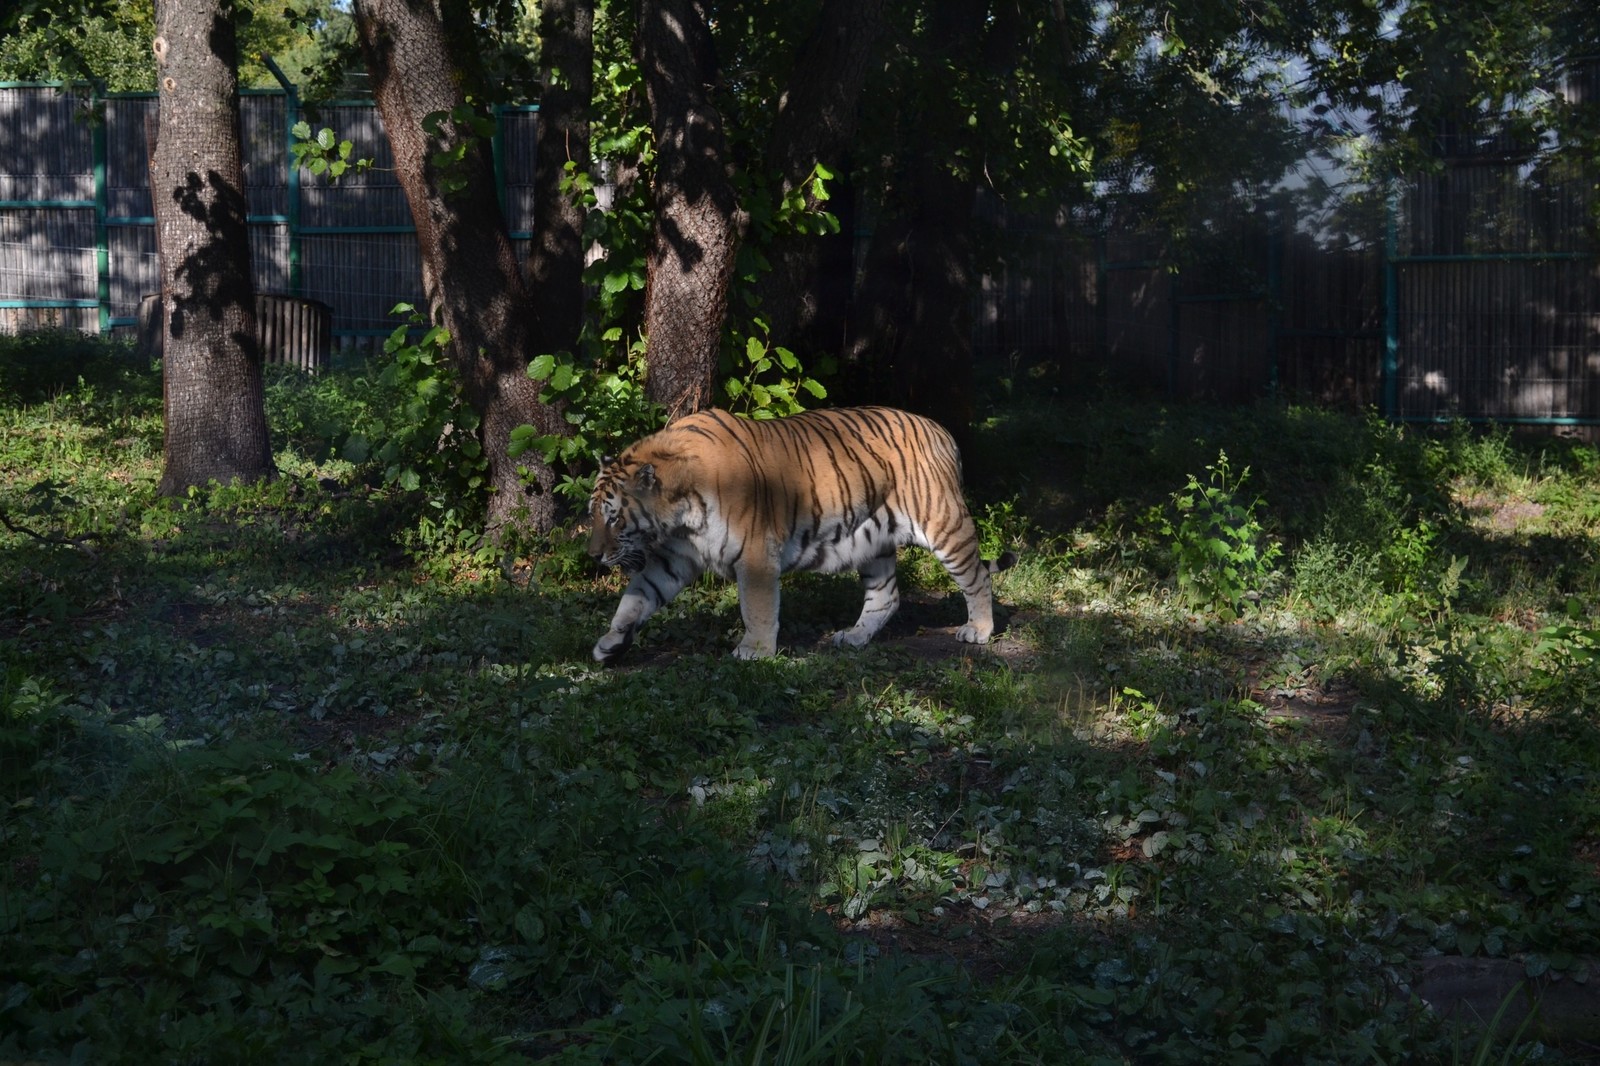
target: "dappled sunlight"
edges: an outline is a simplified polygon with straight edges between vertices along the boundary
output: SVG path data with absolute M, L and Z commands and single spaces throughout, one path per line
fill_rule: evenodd
M 1022 555 L 996 582 L 1000 630 L 981 648 L 955 642 L 965 605 L 936 562 L 904 553 L 902 610 L 866 649 L 833 649 L 827 637 L 860 608 L 855 576 L 798 574 L 784 581 L 779 655 L 741 663 L 737 588 L 714 577 L 694 582 L 654 617 L 618 667 L 591 662 L 621 583 L 563 538 L 496 552 L 411 536 L 428 504 L 296 435 L 297 467 L 272 484 L 154 500 L 153 454 L 117 443 L 142 433 L 139 417 L 104 435 L 64 397 L 46 415 L 16 408 L 2 428 L 9 461 L 0 494 L 9 517 L 79 547 L 7 531 L 0 583 L 9 718 L 0 721 L 8 822 L 0 923 L 77 1003 L 98 1002 L 134 963 L 168 989 L 186 988 L 169 936 L 245 994 L 271 966 L 446 991 L 467 1013 L 527 1011 L 547 1047 L 609 1022 L 617 1005 L 717 987 L 718 1003 L 799 972 L 825 995 L 922 996 L 940 1019 L 1010 1018 L 1071 1031 L 1077 1046 L 1139 1056 L 1170 1040 L 1325 1048 L 1330 1031 L 1425 1054 L 1451 1039 L 1409 996 L 1434 957 L 1517 966 L 1537 981 L 1578 983 L 1600 951 L 1600 813 L 1593 592 L 1595 465 L 1579 445 L 1528 457 L 1520 442 L 1463 434 L 1434 436 L 1288 408 L 1209 413 L 1117 400 L 998 416 L 975 447 L 988 474 L 971 478 L 982 535 Z M 1174 580 L 1172 541 L 1184 527 L 1150 517 L 1221 448 L 1250 474 L 1262 535 L 1288 547 L 1227 618 Z M 71 920 L 23 929 L 2 924 L 8 898 L 45 901 Z M 77 926 L 118 930 L 89 971 L 71 965 Z M 1478 500 L 1539 502 L 1504 530 Z M 249 861 L 216 883 L 231 839 L 252 841 Z M 1025 479 L 996 455 L 1040 455 Z

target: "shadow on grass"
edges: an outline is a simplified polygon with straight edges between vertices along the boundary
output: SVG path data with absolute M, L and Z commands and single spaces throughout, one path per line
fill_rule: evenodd
M 312 1046 L 302 1019 L 404 1052 L 608 1056 L 752 1046 L 767 1010 L 800 1033 L 806 1022 L 774 1004 L 814 1003 L 849 1027 L 808 1037 L 905 1060 L 1240 1059 L 1299 1061 L 1428 1056 L 1444 1038 L 1408 995 L 1412 960 L 1438 952 L 1511 958 L 1575 980 L 1595 945 L 1596 740 L 1585 716 L 1547 710 L 1517 714 L 1468 694 L 1480 663 L 1443 688 L 1439 663 L 1346 662 L 1349 703 L 1314 730 L 1273 722 L 1262 676 L 1281 653 L 1315 664 L 1329 653 L 1317 628 L 1199 624 L 1175 611 L 1045 599 L 1013 605 L 1008 653 L 940 654 L 941 629 L 961 621 L 960 598 L 933 590 L 911 600 L 878 643 L 858 654 L 816 647 L 860 609 L 854 580 L 804 578 L 785 585 L 781 658 L 753 664 L 730 660 L 739 614 L 729 585 L 698 583 L 652 622 L 622 669 L 596 670 L 588 658 L 620 591 L 614 579 L 517 588 L 497 576 L 414 569 L 391 554 L 396 518 L 380 500 L 279 486 L 275 502 L 177 512 L 151 533 L 98 544 L 96 556 L 15 543 L 0 575 L 7 675 L 39 682 L 25 711 L 59 732 L 18 741 L 30 761 L 6 840 L 0 932 L 15 945 L 0 1033 L 22 1051 L 140 1038 L 201 1056 L 250 1031 L 261 1055 Z M 1037 457 L 1027 479 L 985 481 L 989 495 L 1054 486 L 1064 509 L 1027 508 L 1034 526 L 1139 513 L 1224 447 L 1254 466 L 1283 529 L 1319 530 L 1350 455 L 1367 455 L 1361 424 L 1287 412 L 1251 424 L 1177 411 L 1131 430 L 1103 411 L 1044 443 L 1036 422 L 1004 446 Z M 1590 542 L 1577 533 L 1537 542 L 1541 583 L 1580 571 Z M 1450 518 L 1449 538 L 1505 562 L 1524 549 Z M 1448 479 L 1420 468 L 1402 478 L 1407 498 L 1450 500 Z M 84 774 L 106 757 L 124 759 L 143 776 Z M 158 990 L 140 1001 L 131 990 L 154 974 Z

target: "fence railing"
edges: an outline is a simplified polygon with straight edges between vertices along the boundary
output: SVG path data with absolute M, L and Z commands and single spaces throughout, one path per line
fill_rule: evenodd
M 1225 256 L 1190 248 L 1181 254 L 1160 233 L 1111 231 L 1082 237 L 1072 226 L 1017 232 L 982 290 L 977 343 L 989 357 L 1063 362 L 1072 370 L 1105 374 L 1174 396 L 1236 401 L 1274 391 L 1326 404 L 1377 409 L 1390 418 L 1409 421 L 1473 420 L 1547 426 L 1600 426 L 1600 254 L 1592 175 L 1567 161 L 1493 160 L 1464 163 L 1400 183 L 1371 221 L 1334 235 L 1274 209 L 1239 219 L 1221 238 Z
M 147 173 L 156 103 L 154 94 L 108 94 L 38 83 L 0 83 L 0 332 L 52 326 L 99 332 L 136 328 L 140 301 L 159 290 L 159 269 Z M 397 302 L 421 300 L 421 265 L 411 218 L 376 111 L 369 101 L 336 101 L 306 108 L 288 84 L 280 90 L 246 90 L 241 98 L 241 133 L 254 278 L 258 291 L 319 302 L 332 309 L 332 342 L 345 347 L 388 335 L 397 323 L 390 313 Z M 531 180 L 537 133 L 537 105 L 516 105 L 497 108 L 496 176 L 515 244 L 523 251 L 533 232 Z M 347 175 L 336 184 L 304 179 L 293 163 L 291 128 L 301 119 L 334 128 L 375 162 L 371 170 Z
M 1182 397 L 1239 400 L 1271 392 L 1352 407 L 1375 407 L 1396 420 L 1477 419 L 1552 426 L 1600 425 L 1600 241 L 1596 238 L 1595 174 L 1563 158 L 1472 158 L 1397 183 L 1383 210 L 1333 233 L 1265 208 L 1237 220 L 1217 251 L 1179 250 L 1161 234 L 1060 221 L 1047 227 L 992 218 L 1003 231 L 1002 252 L 975 292 L 974 346 L 981 359 L 1062 363 Z M 64 91 L 54 85 L 0 83 L 0 331 L 58 325 L 92 332 L 134 328 L 139 303 L 160 285 L 147 170 L 154 97 Z M 336 101 L 307 108 L 287 82 L 280 90 L 246 92 L 240 104 L 254 274 L 258 291 L 321 302 L 331 309 L 334 344 L 358 346 L 393 331 L 392 306 L 421 299 L 421 268 L 411 219 L 376 111 L 368 101 Z M 533 105 L 498 110 L 495 171 L 513 242 L 524 253 L 534 227 L 532 190 L 538 117 Z M 331 184 L 303 177 L 292 164 L 290 128 L 302 118 L 354 141 L 375 166 Z

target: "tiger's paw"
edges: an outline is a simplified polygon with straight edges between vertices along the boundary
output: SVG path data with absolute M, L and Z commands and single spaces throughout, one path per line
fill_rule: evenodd
M 837 647 L 849 647 L 858 648 L 863 647 L 872 640 L 873 633 L 861 626 L 856 626 L 849 629 L 836 632 L 832 638 L 833 645 Z
M 745 639 L 733 651 L 734 658 L 745 660 L 749 660 L 772 657 L 776 652 L 775 646 L 765 646 Z
M 621 632 L 613 630 L 604 635 L 594 646 L 592 652 L 595 661 L 601 663 L 612 662 L 621 656 L 632 644 L 633 638 L 632 632 Z
M 989 642 L 992 631 L 992 626 L 982 628 L 970 623 L 960 627 L 956 632 L 956 637 L 959 642 L 978 644 L 985 644 Z

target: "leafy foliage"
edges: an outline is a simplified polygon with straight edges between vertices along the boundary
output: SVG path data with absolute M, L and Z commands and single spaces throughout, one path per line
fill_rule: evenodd
M 1170 541 L 1179 589 L 1196 605 L 1217 611 L 1227 620 L 1238 616 L 1246 594 L 1259 588 L 1281 553 L 1278 545 L 1267 543 L 1256 514 L 1262 503 L 1259 499 L 1243 502 L 1237 496 L 1250 474 L 1247 466 L 1235 476 L 1225 452 L 1220 452 L 1215 462 L 1205 466 L 1209 476 L 1204 483 L 1191 474 L 1185 487 L 1170 496 L 1175 519 L 1162 514 L 1157 520 L 1160 530 Z
M 15 5 L 3 14 L 17 19 L 0 34 L 0 80 L 92 80 L 112 92 L 149 92 L 155 89 L 156 68 L 149 44 L 154 34 L 153 0 L 122 0 L 58 5 L 46 2 Z M 348 14 L 328 0 L 291 0 L 287 4 L 241 0 L 229 6 L 239 31 L 240 83 L 244 87 L 277 89 L 278 83 L 261 58 L 273 57 L 291 80 L 319 96 L 330 87 L 322 78 L 336 80 L 341 52 L 349 46 L 352 31 Z
M 562 187 L 589 208 L 586 240 L 606 251 L 585 270 L 593 297 L 590 316 L 579 341 L 579 352 L 544 353 L 531 360 L 528 373 L 545 384 L 540 399 L 562 407 L 572 431 L 567 435 L 540 435 L 530 425 L 513 432 L 513 455 L 535 448 L 547 462 L 568 468 L 557 490 L 577 503 L 587 498 L 602 456 L 614 453 L 662 424 L 662 411 L 646 397 L 647 341 L 637 333 L 653 217 L 641 183 L 613 191 L 609 209 L 599 211 L 599 191 L 593 179 L 570 165 Z M 738 326 L 727 332 L 722 359 L 721 402 L 730 409 L 752 418 L 782 417 L 805 409 L 804 398 L 825 399 L 827 391 L 790 349 L 771 344 L 764 320 L 750 316 L 742 343 Z M 808 182 L 759 215 L 753 227 L 768 240 L 778 231 L 827 232 L 838 227 L 835 218 L 809 205 L 826 200 L 826 171 L 818 167 Z M 648 166 L 653 154 L 647 127 L 638 127 L 599 141 L 596 154 L 630 158 Z M 748 291 L 765 262 L 747 248 L 739 293 Z
M 335 182 L 347 172 L 361 173 L 372 168 L 372 158 L 353 157 L 354 143 L 348 139 L 339 140 L 332 128 L 324 127 L 313 133 L 309 124 L 303 120 L 292 126 L 291 133 L 295 139 L 290 148 L 296 164 L 319 176 L 324 175 Z

